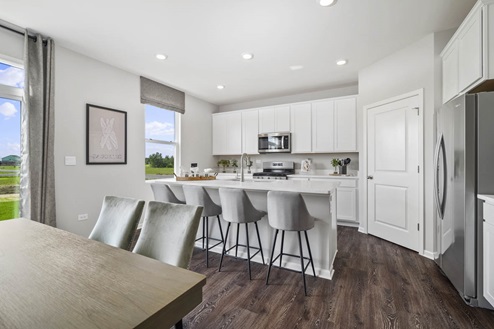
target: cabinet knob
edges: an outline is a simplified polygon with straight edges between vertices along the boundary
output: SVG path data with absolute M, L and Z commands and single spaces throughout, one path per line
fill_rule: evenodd
M 367 176 L 367 179 L 372 180 L 373 178 L 373 176 Z

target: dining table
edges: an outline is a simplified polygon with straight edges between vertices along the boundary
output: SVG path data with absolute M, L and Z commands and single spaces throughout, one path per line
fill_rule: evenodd
M 202 288 L 207 280 L 204 275 L 180 268 L 59 229 L 23 218 L 16 219 L 0 221 L 0 328 L 51 328 L 82 328 L 86 329 L 97 328 L 170 328 L 202 302 Z

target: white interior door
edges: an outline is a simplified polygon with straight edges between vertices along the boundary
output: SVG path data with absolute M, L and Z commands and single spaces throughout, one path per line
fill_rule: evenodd
M 420 211 L 419 196 L 419 178 L 419 115 L 421 100 L 419 94 L 379 106 L 368 108 L 367 113 L 367 139 L 368 155 L 367 162 L 368 232 L 371 234 L 413 250 L 418 251 L 419 241 L 419 216 Z

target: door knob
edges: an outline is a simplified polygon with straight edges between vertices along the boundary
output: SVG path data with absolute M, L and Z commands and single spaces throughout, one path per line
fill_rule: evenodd
M 368 176 L 367 179 L 372 180 L 373 178 L 373 176 Z

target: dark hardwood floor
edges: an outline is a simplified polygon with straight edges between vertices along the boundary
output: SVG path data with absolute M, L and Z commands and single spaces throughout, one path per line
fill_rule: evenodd
M 190 269 L 207 276 L 203 302 L 184 319 L 184 328 L 216 329 L 223 328 L 421 328 L 494 328 L 494 312 L 466 306 L 454 288 L 442 274 L 434 262 L 406 249 L 369 235 L 359 234 L 355 228 L 338 227 L 338 253 L 334 264 L 336 272 L 332 281 L 308 276 L 308 297 L 304 296 L 302 280 L 299 273 L 273 268 L 269 286 L 264 285 L 268 266 L 252 263 L 252 281 L 249 281 L 245 261 L 226 256 L 221 273 L 217 271 L 220 255 L 210 252 L 210 268 L 206 268 L 204 252 L 195 249 Z

